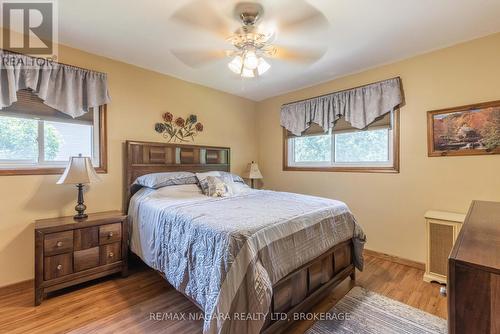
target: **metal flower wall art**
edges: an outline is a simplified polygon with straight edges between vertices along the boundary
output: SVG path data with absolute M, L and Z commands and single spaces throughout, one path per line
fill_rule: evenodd
M 186 119 L 179 117 L 174 118 L 173 114 L 167 112 L 162 115 L 163 122 L 159 122 L 155 124 L 155 131 L 161 134 L 170 142 L 172 141 L 175 142 L 177 141 L 184 142 L 194 141 L 194 137 L 199 133 L 203 131 L 203 124 L 197 121 L 197 115 L 189 115 Z

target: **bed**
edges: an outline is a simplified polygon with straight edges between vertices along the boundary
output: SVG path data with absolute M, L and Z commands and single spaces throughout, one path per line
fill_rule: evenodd
M 301 312 L 305 312 L 347 277 L 355 278 L 355 268 L 362 269 L 362 253 L 364 234 L 346 205 L 340 201 L 289 193 L 248 189 L 236 195 L 223 198 L 214 198 L 198 194 L 189 187 L 178 186 L 153 189 L 133 187 L 134 180 L 143 175 L 160 172 L 188 171 L 193 172 L 230 171 L 230 148 L 218 147 L 127 141 L 125 159 L 125 205 L 128 209 L 131 231 L 130 249 L 149 266 L 156 270 L 204 312 L 204 333 L 274 333 L 284 331 Z

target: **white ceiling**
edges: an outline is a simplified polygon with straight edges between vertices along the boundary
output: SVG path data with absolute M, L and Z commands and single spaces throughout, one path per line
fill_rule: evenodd
M 227 65 L 228 59 L 222 59 L 201 67 L 193 68 L 180 61 L 171 51 L 200 50 L 224 50 L 232 48 L 220 35 L 175 18 L 177 13 L 197 9 L 207 15 L 199 18 L 201 24 L 219 24 L 219 28 L 227 29 L 227 36 L 239 26 L 232 13 L 236 0 L 65 0 L 59 2 L 59 42 L 70 46 L 115 59 L 254 100 L 260 100 L 379 65 L 500 31 L 500 0 L 259 0 L 266 10 L 261 24 L 276 27 L 276 44 L 292 47 L 296 50 L 322 50 L 323 56 L 315 62 L 301 63 L 270 59 L 272 67 L 262 78 L 242 79 L 228 70 Z M 306 5 L 324 15 L 321 22 L 299 24 L 292 29 L 280 32 L 280 22 L 292 21 L 303 13 Z

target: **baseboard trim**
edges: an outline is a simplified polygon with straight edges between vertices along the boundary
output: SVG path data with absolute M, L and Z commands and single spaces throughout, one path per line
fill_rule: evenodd
M 441 284 L 447 284 L 447 277 L 445 276 L 435 274 L 431 273 L 424 273 L 423 280 L 430 283 L 433 282 L 437 282 Z
M 367 249 L 364 249 L 364 254 L 385 260 L 418 269 L 419 270 L 425 271 L 425 263 L 423 263 L 407 259 L 392 255 L 379 252 Z
M 403 258 L 396 256 L 383 253 L 367 249 L 364 249 L 364 254 L 396 263 L 404 265 L 415 268 L 420 270 L 425 271 L 425 264 L 423 263 Z M 0 295 L 4 295 L 12 292 L 17 290 L 31 288 L 33 288 L 34 280 L 32 279 L 27 280 L 15 283 L 0 287 Z
M 15 291 L 31 288 L 34 286 L 34 279 L 31 279 L 27 280 L 14 283 L 0 287 L 0 295 L 4 295 Z

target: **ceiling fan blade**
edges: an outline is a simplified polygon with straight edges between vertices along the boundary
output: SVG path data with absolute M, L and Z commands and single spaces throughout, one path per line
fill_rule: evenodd
M 211 6 L 207 0 L 197 0 L 188 3 L 187 5 L 183 6 L 172 15 L 172 18 L 182 23 L 196 28 L 216 34 L 224 38 L 226 38 L 231 32 L 230 28 L 226 20 L 218 14 L 218 11 Z
M 290 48 L 276 47 L 276 51 L 274 55 L 271 56 L 271 58 L 287 61 L 299 63 L 312 63 L 320 59 L 326 52 L 326 50 L 306 50 L 308 51 L 300 50 L 294 50 Z
M 179 50 L 172 50 L 171 53 L 178 59 L 186 65 L 190 67 L 195 69 L 203 67 L 209 64 L 226 57 L 226 52 L 221 50 L 187 50 L 183 51 Z
M 266 42 L 271 44 L 276 41 L 277 37 L 277 34 L 275 30 L 270 32 L 265 32 L 266 36 L 267 34 L 267 38 Z
M 282 34 L 290 35 L 291 34 L 305 36 L 320 34 L 327 31 L 330 25 L 328 18 L 319 10 L 306 1 L 294 1 L 292 6 L 289 1 L 278 1 L 270 4 L 267 8 L 266 16 L 264 20 L 268 17 L 272 20 L 274 18 L 274 24 L 278 32 L 280 38 Z
M 294 32 L 299 30 L 304 33 L 314 31 L 319 31 L 323 29 L 327 29 L 328 25 L 328 21 L 322 13 L 318 12 L 319 13 L 309 13 L 310 15 L 305 16 L 298 18 L 294 20 L 288 20 L 280 25 L 280 31 L 284 33 Z

